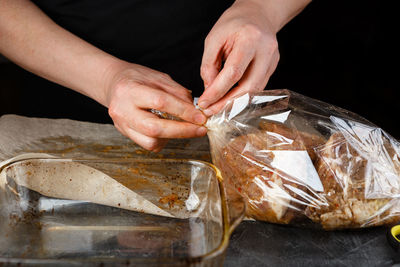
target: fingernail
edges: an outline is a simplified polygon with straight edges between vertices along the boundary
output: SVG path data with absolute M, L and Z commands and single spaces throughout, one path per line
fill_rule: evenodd
M 206 119 L 206 118 L 203 114 L 199 112 L 200 113 L 197 113 L 194 117 L 194 122 L 197 124 L 201 125 L 205 123 Z
M 202 101 L 198 103 L 198 106 L 203 109 L 207 108 L 209 106 L 209 102 L 208 101 L 202 100 Z
M 205 127 L 202 127 L 198 128 L 196 132 L 198 136 L 203 136 L 207 133 L 207 129 Z
M 213 115 L 213 111 L 210 109 L 205 109 L 207 110 L 203 110 L 203 113 L 208 117 L 212 116 Z

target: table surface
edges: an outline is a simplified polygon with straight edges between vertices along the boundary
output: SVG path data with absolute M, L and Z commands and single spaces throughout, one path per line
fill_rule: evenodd
M 325 231 L 313 229 L 303 229 L 290 226 L 276 225 L 262 222 L 246 221 L 241 223 L 232 235 L 225 262 L 225 266 L 359 266 L 393 266 L 396 254 L 387 242 L 386 235 L 388 228 L 382 227 L 348 231 Z
M 387 242 L 386 237 L 387 228 L 382 227 L 352 231 L 335 231 L 329 232 L 313 229 L 303 229 L 290 226 L 285 226 L 253 221 L 246 221 L 241 223 L 232 235 L 225 260 L 225 266 L 351 266 L 391 266 L 396 255 Z M 0 117 L 0 155 L 4 159 L 11 157 L 23 152 L 45 152 L 64 157 L 89 156 L 94 155 L 108 157 L 122 157 L 133 154 L 141 157 L 147 155 L 119 134 L 112 126 L 66 120 L 56 120 L 29 118 L 11 115 Z M 194 150 L 199 159 L 208 160 L 208 144 L 197 139 L 190 143 L 174 143 L 174 140 L 168 145 L 173 148 L 186 148 L 175 150 L 164 150 L 165 157 L 172 156 L 167 153 L 173 152 L 173 157 L 180 158 L 192 158 Z

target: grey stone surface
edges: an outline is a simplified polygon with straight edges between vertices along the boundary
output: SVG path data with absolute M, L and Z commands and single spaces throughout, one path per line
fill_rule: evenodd
M 386 237 L 387 228 L 383 227 L 346 231 L 326 231 L 308 228 L 298 228 L 290 226 L 277 225 L 261 222 L 252 222 L 248 221 L 241 223 L 232 235 L 225 262 L 225 266 L 361 266 L 392 266 L 396 255 L 388 243 Z

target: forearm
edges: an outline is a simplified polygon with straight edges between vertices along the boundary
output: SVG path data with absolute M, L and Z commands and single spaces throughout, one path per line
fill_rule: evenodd
M 0 53 L 4 55 L 17 64 L 26 69 L 40 76 L 86 95 L 94 99 L 100 103 L 106 105 L 106 93 L 108 84 L 114 73 L 126 63 L 100 50 L 60 27 L 49 18 L 38 8 L 32 2 L 25 0 L 1 0 L 0 5 Z
M 275 32 L 277 32 L 304 9 L 312 0 L 236 0 L 236 3 L 251 3 L 259 6 L 261 11 L 266 15 L 266 17 L 272 26 Z

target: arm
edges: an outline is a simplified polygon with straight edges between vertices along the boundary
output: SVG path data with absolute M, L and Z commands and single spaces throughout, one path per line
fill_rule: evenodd
M 302 10 L 311 0 L 236 0 L 234 4 L 228 9 L 224 13 L 213 27 L 206 39 L 201 69 L 201 75 L 204 82 L 205 91 L 199 100 L 199 106 L 204 109 L 204 113 L 209 116 L 219 111 L 229 99 L 250 92 L 260 91 L 264 89 L 270 77 L 275 70 L 279 60 L 278 44 L 276 38 L 276 33 Z M 237 82 L 238 86 L 232 88 Z
M 62 28 L 56 24 L 31 2 L 27 0 L 1 0 L 0 5 L 0 52 L 20 66 L 38 75 L 88 96 L 107 107 L 116 127 L 125 135 L 148 150 L 160 151 L 167 138 L 192 137 L 205 135 L 206 129 L 197 125 L 204 123 L 205 117 L 193 107 L 190 92 L 175 82 L 167 75 L 140 65 L 132 64 L 121 60 L 100 50 Z M 147 111 L 152 108 L 157 109 L 179 117 L 188 122 L 181 122 L 162 120 Z

